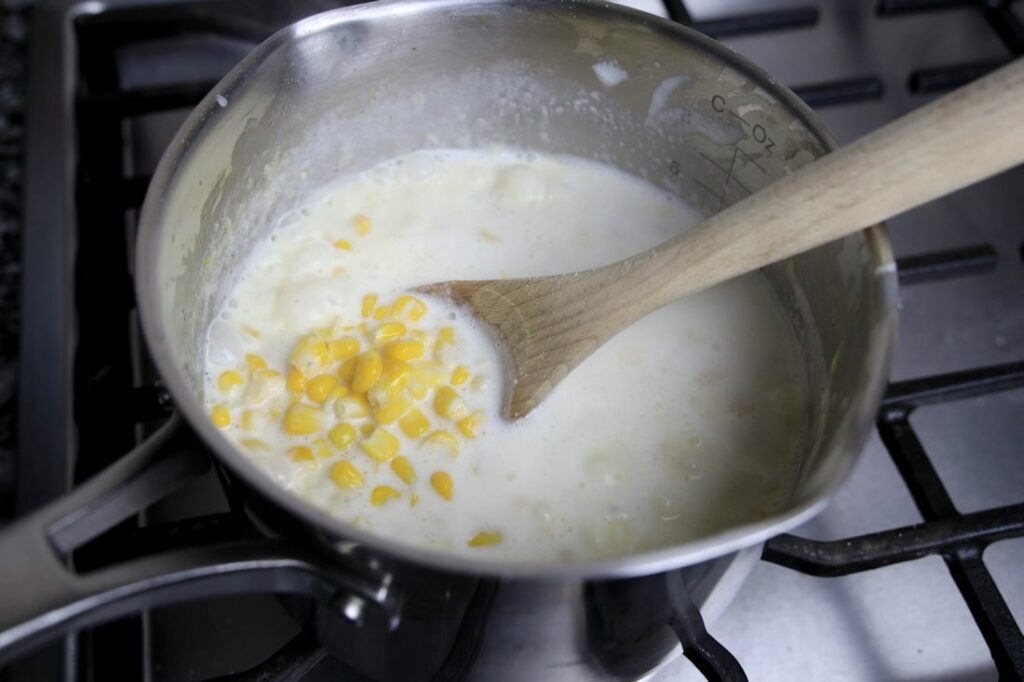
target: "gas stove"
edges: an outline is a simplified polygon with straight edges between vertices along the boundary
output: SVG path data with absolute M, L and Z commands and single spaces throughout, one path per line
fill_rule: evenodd
M 1024 538 L 1024 419 L 1024 270 L 1021 222 L 1024 169 L 1019 168 L 890 221 L 902 286 L 901 332 L 890 388 L 878 418 L 878 428 L 850 480 L 823 514 L 791 534 L 772 539 L 733 602 L 708 628 L 752 679 L 937 679 L 976 680 L 1024 678 Z M 169 416 L 170 404 L 146 355 L 135 317 L 131 268 L 136 214 L 159 156 L 192 106 L 259 41 L 293 20 L 343 4 L 330 2 L 110 0 L 103 2 L 42 2 L 34 8 L 26 158 L 23 288 L 16 511 L 19 516 L 62 494 L 115 460 Z M 684 23 L 721 40 L 789 86 L 815 108 L 840 142 L 847 142 L 1024 52 L 1023 6 L 990 0 L 894 0 L 795 4 L 781 0 L 634 0 L 625 4 Z M 362 679 L 310 641 L 276 597 L 263 595 L 217 598 L 154 610 L 75 634 L 10 666 L 5 679 L 107 680 Z M 215 472 L 199 478 L 75 554 L 78 570 L 157 549 L 222 542 L 244 533 L 244 522 Z M 680 656 L 653 675 L 658 680 L 701 679 L 693 664 Z

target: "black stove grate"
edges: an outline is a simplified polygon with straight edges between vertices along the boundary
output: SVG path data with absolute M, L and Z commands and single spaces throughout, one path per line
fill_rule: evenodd
M 74 401 L 78 441 L 72 452 L 51 452 L 22 461 L 21 477 L 39 481 L 72 465 L 76 482 L 107 465 L 109 456 L 134 446 L 138 427 L 166 414 L 166 396 L 151 380 L 135 327 L 130 265 L 133 226 L 129 215 L 141 205 L 149 177 L 128 174 L 117 151 L 127 146 L 125 121 L 131 117 L 195 105 L 214 83 L 204 79 L 166 86 L 125 90 L 118 81 L 114 50 L 126 43 L 203 30 L 257 41 L 298 16 L 339 4 L 309 0 L 284 11 L 269 24 L 247 19 L 238 2 L 217 3 L 225 12 L 211 11 L 206 3 L 174 2 L 83 15 L 75 22 L 79 66 L 76 114 L 80 134 L 76 198 L 78 254 L 73 303 L 83 327 L 67 340 L 76 347 Z M 942 556 L 975 619 L 1003 679 L 1024 679 L 1024 638 L 981 559 L 990 543 L 1024 535 L 1024 503 L 967 514 L 958 513 L 908 420 L 916 407 L 1024 386 L 1024 363 L 1016 363 L 891 384 L 878 419 L 878 428 L 925 521 L 911 526 L 826 542 L 783 534 L 767 543 L 763 559 L 811 575 L 828 577 L 875 569 L 929 555 Z M 180 521 L 140 527 L 134 518 L 76 555 L 79 567 L 183 546 L 222 542 L 244 536 L 251 531 L 245 517 L 233 510 Z M 67 679 L 134 679 L 145 668 L 144 617 L 137 616 L 86 632 L 64 650 L 75 652 L 61 676 Z M 820 20 L 817 5 L 694 22 L 682 0 L 664 0 L 671 17 L 715 38 L 812 27 Z M 900 282 L 905 285 L 991 271 L 998 256 L 989 245 L 903 258 L 898 265 Z M 878 15 L 889 17 L 957 6 L 976 6 L 1011 54 L 1024 54 L 1024 30 L 1007 3 L 996 0 L 882 0 Z M 885 94 L 880 76 L 868 73 L 854 78 L 794 86 L 792 90 L 815 108 L 874 100 Z M 291 679 L 324 656 L 316 644 L 301 634 L 260 666 L 230 679 Z M 676 628 L 699 645 L 691 656 L 709 679 L 744 679 L 734 659 L 704 631 L 698 614 Z M 927 94 L 955 88 L 1004 64 L 1003 60 L 920 69 L 907 79 L 910 92 Z M 22 347 L 23 363 L 45 365 L 50 357 L 32 360 L 33 346 Z M 34 406 L 44 414 L 53 414 L 51 404 Z M 22 505 L 33 506 L 43 500 L 23 499 Z M 66 458 L 62 463 L 48 460 L 48 455 Z
M 909 421 L 916 408 L 1024 387 L 1024 361 L 890 384 L 877 420 L 878 431 L 925 521 L 919 524 L 835 541 L 816 541 L 785 534 L 770 540 L 765 547 L 763 559 L 810 575 L 832 577 L 868 570 L 938 554 L 945 562 L 991 653 L 1001 680 L 1024 679 L 1024 637 L 981 557 L 987 547 L 996 541 L 1024 536 L 1024 502 L 967 514 L 959 513 Z

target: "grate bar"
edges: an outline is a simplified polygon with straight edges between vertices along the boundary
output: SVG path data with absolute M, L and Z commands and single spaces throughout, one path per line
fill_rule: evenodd
M 1024 362 L 1017 362 L 951 373 L 918 379 L 896 382 L 890 385 L 882 404 L 883 409 L 903 409 L 964 399 L 981 395 L 1024 387 Z
M 878 76 L 868 76 L 830 82 L 793 87 L 792 90 L 809 106 L 818 108 L 880 99 L 884 93 L 884 84 Z
M 974 246 L 900 258 L 897 262 L 897 269 L 900 285 L 906 285 L 950 279 L 961 276 L 985 273 L 994 270 L 998 262 L 998 254 L 991 245 L 983 244 Z
M 774 31 L 804 28 L 816 25 L 819 18 L 819 9 L 814 6 L 801 6 L 773 11 L 736 15 L 712 19 L 694 21 L 682 0 L 665 0 L 665 5 L 671 19 L 688 26 L 712 38 L 720 38 Z
M 984 10 L 984 16 L 995 32 L 1011 52 L 1017 55 L 1024 54 L 1024 25 L 1014 12 L 1009 2 L 1003 1 L 995 4 L 989 3 Z
M 989 648 L 1001 680 L 1019 680 L 1024 678 L 1024 637 L 997 586 L 979 554 L 947 558 L 947 566 Z
M 1007 59 L 998 59 L 951 65 L 940 67 L 914 70 L 908 78 L 908 88 L 911 93 L 918 94 L 934 94 L 946 92 L 967 84 L 1009 63 Z
M 767 543 L 762 558 L 767 561 L 807 574 L 824 577 L 834 577 L 873 569 L 937 554 L 950 555 L 965 549 L 976 551 L 995 541 L 1024 536 L 1024 502 L 946 519 L 935 520 L 841 540 L 819 541 L 786 534 L 778 536 Z
M 968 547 L 945 557 L 948 570 L 961 593 L 988 647 L 1002 679 L 1019 679 L 1024 677 L 1024 637 L 987 569 L 982 562 L 979 547 Z M 878 422 L 879 433 L 892 459 L 910 491 L 916 505 L 926 520 L 963 518 L 958 513 L 947 491 L 908 420 L 914 405 L 903 403 L 895 407 L 884 408 Z M 934 392 L 927 390 L 922 393 L 929 398 L 940 396 L 928 402 L 1009 388 L 1013 382 L 1008 377 L 1024 374 L 1024 363 L 1019 363 L 1016 371 L 988 373 L 984 371 L 959 373 L 963 376 L 975 374 L 974 379 L 958 384 L 948 383 L 946 390 Z
M 909 411 L 899 410 L 883 416 L 879 419 L 879 430 L 881 438 L 901 475 L 904 479 L 919 510 L 926 520 L 952 517 L 959 514 L 950 496 L 909 422 Z
M 149 87 L 123 91 L 104 92 L 84 95 L 79 102 L 80 109 L 89 115 L 130 117 L 169 109 L 193 107 L 209 92 L 216 86 L 217 80 Z
M 895 16 L 928 11 L 952 9 L 966 7 L 976 7 L 981 5 L 984 0 L 882 0 L 878 3 L 877 14 L 881 16 Z

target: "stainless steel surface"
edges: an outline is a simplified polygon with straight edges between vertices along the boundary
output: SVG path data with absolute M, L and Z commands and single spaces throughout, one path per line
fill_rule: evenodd
M 965 682 L 997 679 L 987 647 L 942 562 L 931 558 L 847 577 L 827 579 L 808 577 L 761 561 L 724 615 L 709 628 L 732 651 L 753 680 L 956 680 Z M 993 274 L 901 289 L 901 323 L 893 374 L 894 380 L 1024 359 L 1024 269 L 1021 262 L 1024 169 L 1019 168 L 888 222 L 897 257 L 988 242 L 997 249 L 1001 262 Z M 875 15 L 876 2 L 820 2 L 821 20 L 814 28 L 730 39 L 723 41 L 790 87 L 876 73 L 882 77 L 887 92 L 881 100 L 820 110 L 822 120 L 843 144 L 930 100 L 907 92 L 907 79 L 912 70 L 1010 56 L 976 8 L 968 7 L 890 18 Z M 1019 501 L 1024 482 L 1020 445 L 1024 440 L 1024 392 L 1017 391 L 922 410 L 913 421 L 962 512 Z M 819 517 L 792 532 L 822 539 L 840 538 L 921 521 L 909 496 L 878 437 L 871 438 L 852 476 Z M 1019 623 L 1024 623 L 1024 540 L 1007 540 L 988 549 L 984 559 Z M 696 19 L 803 4 L 770 0 L 691 0 L 687 4 Z M 658 680 L 701 679 L 684 659 L 667 668 Z M 1024 17 L 1020 2 L 1014 10 Z

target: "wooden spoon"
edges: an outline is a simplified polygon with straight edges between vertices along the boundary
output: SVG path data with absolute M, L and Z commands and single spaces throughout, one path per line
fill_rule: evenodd
M 1024 57 L 808 165 L 726 209 L 695 228 L 635 256 L 595 269 L 562 275 L 516 279 L 444 282 L 419 288 L 425 293 L 445 297 L 467 307 L 494 331 L 508 356 L 503 414 L 514 421 L 534 409 L 566 375 L 612 336 L 642 317 L 688 293 L 694 292 L 845 236 L 1024 162 Z

